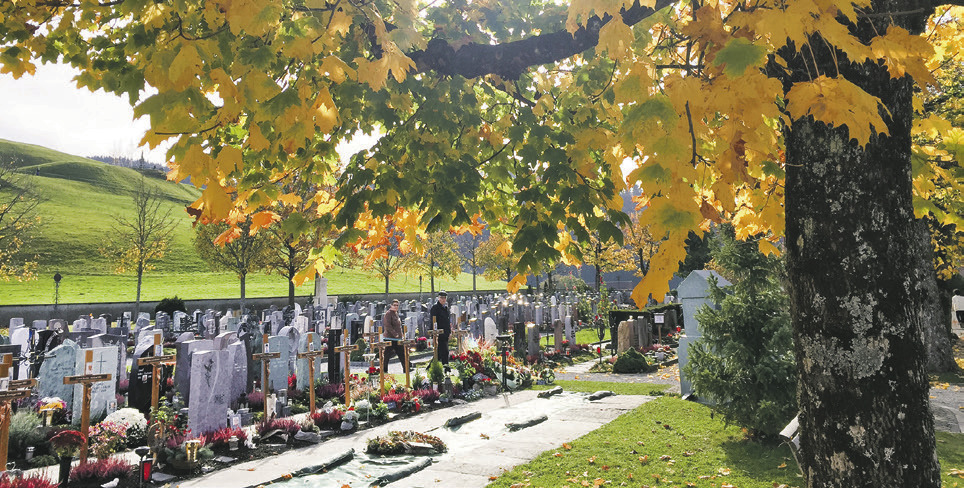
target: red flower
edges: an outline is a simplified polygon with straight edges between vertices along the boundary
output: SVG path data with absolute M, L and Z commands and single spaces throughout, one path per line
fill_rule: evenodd
M 601 354 L 601 347 L 597 346 L 596 350 L 597 354 Z

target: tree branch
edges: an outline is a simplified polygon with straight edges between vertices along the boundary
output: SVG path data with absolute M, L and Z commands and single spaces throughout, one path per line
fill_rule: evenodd
M 445 40 L 438 38 L 430 40 L 425 50 L 409 53 L 409 57 L 415 62 L 417 72 L 433 71 L 448 76 L 460 75 L 466 78 L 473 78 L 493 73 L 507 80 L 515 80 L 531 66 L 554 63 L 573 56 L 597 45 L 600 29 L 613 18 L 607 14 L 604 18 L 593 16 L 573 34 L 565 30 L 495 45 L 472 43 L 463 46 L 456 50 Z M 641 6 L 637 0 L 631 8 L 621 11 L 622 21 L 631 27 L 663 8 L 673 4 L 679 0 L 656 0 L 655 9 Z

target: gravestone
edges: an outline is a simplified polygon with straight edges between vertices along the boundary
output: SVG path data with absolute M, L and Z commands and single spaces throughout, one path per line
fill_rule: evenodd
M 650 319 L 648 314 L 645 314 L 635 320 L 635 328 L 637 335 L 638 344 L 643 347 L 647 347 L 653 344 L 653 340 L 652 327 L 650 323 Z
M 89 327 L 102 333 L 107 333 L 108 326 L 106 318 L 95 318 L 90 320 L 90 324 Z
M 142 329 L 146 328 L 150 326 L 150 321 L 149 317 L 142 316 L 137 319 L 136 324 L 135 331 L 135 335 L 139 335 Z
M 484 324 L 484 336 L 486 343 L 492 344 L 495 343 L 496 337 L 498 336 L 498 332 L 496 324 L 494 320 L 490 317 L 486 317 Z
M 570 344 L 574 344 L 574 336 L 573 321 L 571 315 L 566 315 L 564 319 L 564 328 L 565 332 L 566 340 L 568 340 Z
M 194 340 L 197 338 L 193 332 L 183 332 L 179 334 L 175 341 L 175 344 L 181 343 L 192 340 Z
M 618 324 L 616 345 L 617 349 L 615 353 L 620 354 L 631 348 L 635 348 L 638 347 L 638 336 L 635 329 L 635 321 L 622 321 Z
M 683 323 L 687 325 L 685 333 L 681 335 L 678 349 L 681 395 L 686 395 L 692 393 L 692 385 L 683 372 L 684 367 L 688 361 L 688 348 L 701 337 L 701 330 L 695 313 L 704 305 L 715 309 L 715 305 L 710 298 L 710 288 L 709 281 L 710 277 L 715 277 L 720 287 L 727 286 L 731 283 L 713 270 L 695 270 L 690 273 L 677 288 L 679 298 L 683 312 Z
M 270 316 L 271 331 L 271 335 L 277 335 L 281 328 L 284 327 L 284 319 L 283 312 L 279 311 L 273 311 Z
M 80 349 L 75 358 L 75 374 L 79 375 L 86 374 L 116 374 L 118 367 L 118 353 L 115 347 L 103 347 L 99 348 Z M 109 408 L 112 404 L 116 409 L 116 378 L 112 377 L 110 381 L 97 382 L 92 384 L 90 398 L 90 417 L 95 419 L 109 412 Z M 73 423 L 79 424 L 81 420 L 82 401 L 75 401 L 72 408 L 73 416 Z M 75 383 L 73 395 L 74 399 L 83 399 L 83 386 Z M 85 353 L 88 349 L 93 351 L 93 362 L 89 364 L 89 370 L 85 370 Z
M 39 397 L 58 397 L 65 401 L 66 408 L 72 409 L 74 385 L 64 384 L 63 377 L 75 375 L 78 353 L 80 349 L 78 344 L 68 339 L 48 352 L 38 375 L 36 392 Z
M 46 320 L 34 320 L 32 323 L 32 328 L 35 330 L 47 330 L 48 326 L 48 324 Z
M 201 330 L 203 331 L 203 337 L 206 339 L 213 339 L 217 334 L 217 322 L 212 318 L 208 318 L 203 321 Z
M 157 312 L 155 319 L 155 327 L 163 332 L 166 337 L 171 329 L 171 319 L 169 315 L 165 312 Z
M 248 380 L 248 361 L 249 355 L 244 342 L 240 341 L 236 341 L 226 345 L 225 350 L 229 352 L 233 373 L 231 379 L 231 386 L 229 392 L 232 405 L 238 399 L 240 395 L 247 394 L 249 385 L 251 384 Z
M 17 329 L 24 326 L 24 319 L 15 317 L 9 320 L 9 332 L 11 333 Z
M 160 335 L 163 343 L 163 334 L 160 330 L 153 327 L 154 326 L 149 326 L 141 329 L 136 335 L 136 339 L 135 344 L 140 343 L 146 339 L 144 338 L 150 338 L 153 344 L 153 337 L 156 335 Z
M 297 388 L 303 391 L 310 387 L 309 382 L 309 359 L 304 359 L 296 358 L 296 366 Z M 303 334 L 299 339 L 298 348 L 298 352 L 306 352 L 309 350 L 308 345 L 308 334 Z M 320 334 L 311 334 L 314 338 L 313 350 L 317 351 L 322 349 L 322 338 Z M 323 363 L 321 358 L 315 358 L 315 370 L 316 377 L 320 374 Z
M 126 364 L 127 364 L 127 337 L 107 334 L 99 334 L 90 337 L 88 340 L 91 348 L 111 347 L 116 348 L 118 355 L 118 369 L 113 373 L 116 380 L 119 381 L 128 379 Z
M 289 374 L 289 365 L 291 362 L 291 344 L 288 335 L 279 335 L 275 336 L 269 336 L 269 351 L 272 353 L 280 353 L 280 357 L 276 359 L 271 359 L 269 363 L 269 388 L 276 391 L 287 388 L 287 378 Z
M 188 404 L 188 428 L 192 433 L 201 434 L 217 430 L 226 426 L 226 413 L 230 406 L 230 390 L 232 382 L 231 377 L 234 372 L 234 364 L 229 352 L 225 350 L 197 351 L 191 355 L 190 383 L 190 400 Z
M 128 402 L 131 408 L 135 408 L 144 413 L 149 413 L 152 405 L 152 387 L 153 367 L 149 365 L 138 366 L 138 360 L 142 358 L 154 356 L 155 349 L 153 335 L 146 335 L 142 341 L 136 344 L 132 357 L 132 373 L 129 378 L 128 395 Z M 161 368 L 168 369 L 168 365 Z
M 15 346 L 19 346 L 19 352 L 14 354 L 14 359 L 28 356 L 30 351 L 31 330 L 26 327 L 19 327 L 10 334 L 10 345 Z M 25 379 L 29 377 L 29 365 L 27 361 L 21 361 L 13 368 L 14 374 L 13 379 Z
M 553 323 L 553 330 L 554 346 L 556 350 L 561 350 L 563 347 L 562 343 L 564 339 L 563 332 L 563 324 L 561 320 L 557 319 Z
M 303 335 L 309 331 L 309 325 L 310 323 L 308 317 L 301 315 L 297 315 L 293 322 L 293 326 L 299 333 Z
M 174 382 L 175 387 L 180 394 L 184 402 L 190 405 L 190 398 L 191 386 L 190 382 L 191 366 L 192 362 L 191 357 L 193 353 L 213 350 L 214 346 L 212 340 L 203 339 L 205 340 L 189 340 L 176 344 L 176 360 Z
M 63 332 L 65 333 L 69 331 L 66 320 L 60 319 L 51 319 L 48 323 L 48 328 L 55 331 L 59 332 Z
M 173 318 L 173 332 L 178 333 L 183 332 L 187 327 L 186 323 L 189 317 L 187 313 L 180 311 L 175 311 Z
M 230 344 L 238 340 L 238 335 L 234 332 L 223 332 L 214 338 L 213 342 L 215 350 L 221 350 L 226 348 Z
M 527 356 L 539 355 L 541 350 L 540 343 L 540 331 L 538 326 L 534 323 L 530 323 L 526 326 L 528 339 L 527 348 Z
M 76 330 L 72 332 L 67 332 L 67 338 L 75 342 L 83 347 L 87 347 L 88 343 L 88 339 L 93 336 L 99 334 L 99 331 L 92 330 L 88 329 L 82 330 Z

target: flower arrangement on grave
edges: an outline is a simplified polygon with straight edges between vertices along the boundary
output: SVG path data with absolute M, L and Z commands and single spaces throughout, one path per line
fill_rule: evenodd
M 297 385 L 297 378 L 296 374 L 290 374 L 287 378 L 287 389 L 289 392 L 295 390 Z
M 358 425 L 358 415 L 352 406 L 344 414 L 342 417 L 342 420 L 340 428 L 343 431 L 350 431 L 356 429 Z
M 340 428 L 341 423 L 344 412 L 340 409 L 334 406 L 329 402 L 320 410 L 314 413 L 310 416 L 315 425 L 321 429 L 330 430 L 334 430 Z
M 241 428 L 236 428 L 226 427 L 204 434 L 203 436 L 205 440 L 205 445 L 210 447 L 212 449 L 229 447 L 229 440 L 233 437 L 237 438 L 242 446 L 245 444 L 248 438 L 247 431 Z
M 51 437 L 49 441 L 52 450 L 59 458 L 70 458 L 76 455 L 82 447 L 87 441 L 79 431 L 73 430 L 63 430 Z
M 90 451 L 92 455 L 100 459 L 106 459 L 127 446 L 127 426 L 113 421 L 104 420 L 90 428 L 89 433 Z
M 120 425 L 124 427 L 128 446 L 133 447 L 144 445 L 146 441 L 147 424 L 147 419 L 139 410 L 132 408 L 122 408 L 108 415 L 104 420 L 106 422 L 112 422 Z
M 366 453 L 387 455 L 396 454 L 402 454 L 411 451 L 411 443 L 415 442 L 418 443 L 431 445 L 436 453 L 442 453 L 447 451 L 447 447 L 443 441 L 437 437 L 422 433 L 411 431 L 390 431 L 386 436 L 378 436 L 368 440 L 366 448 Z
M 389 413 L 389 409 L 386 403 L 382 402 L 377 402 L 371 409 L 369 413 L 369 419 L 374 419 L 383 421 L 388 419 Z
M 428 389 L 418 389 L 413 391 L 412 394 L 414 397 L 418 397 L 424 405 L 430 405 L 434 403 L 439 399 L 440 395 L 439 390 L 430 388 Z
M 402 403 L 408 399 L 408 394 L 404 392 L 398 392 L 390 390 L 386 394 L 381 397 L 381 402 L 385 404 L 388 409 L 395 409 L 399 407 Z
M 256 427 L 258 436 L 261 442 L 263 442 L 275 435 L 280 435 L 286 442 L 292 439 L 297 432 L 301 429 L 300 425 L 296 420 L 289 418 L 272 418 L 260 422 Z
M 43 474 L 31 474 L 20 477 L 14 477 L 8 476 L 0 477 L 0 488 L 58 488 L 58 483 L 47 479 Z
M 416 340 L 416 349 L 417 351 L 421 351 L 426 350 L 428 345 L 428 341 L 427 337 L 418 337 Z
M 97 460 L 79 465 L 72 468 L 69 477 L 71 486 L 99 486 L 106 481 L 110 481 L 116 479 L 124 480 L 131 476 L 134 469 L 134 465 L 126 460 L 119 458 L 107 458 Z
M 409 399 L 401 403 L 398 409 L 403 412 L 408 412 L 417 413 L 421 410 L 423 403 L 421 398 L 416 396 L 411 396 Z
M 553 384 L 555 379 L 555 375 L 554 370 L 550 367 L 543 367 L 537 374 L 538 381 L 546 385 Z
M 58 397 L 44 397 L 37 402 L 36 409 L 38 413 L 43 417 L 45 426 L 65 424 L 70 420 L 67 418 L 66 405 L 64 400 Z
M 344 384 L 340 382 L 338 383 L 319 383 L 316 387 L 316 397 L 319 399 L 326 400 L 342 398 L 344 397 Z
M 206 440 L 204 436 L 198 437 L 189 436 L 186 434 L 169 438 L 167 444 L 162 448 L 156 452 L 158 461 L 165 464 L 168 464 L 177 471 L 184 472 L 193 472 L 199 469 L 204 462 L 214 457 L 214 453 L 210 448 L 206 446 Z
M 375 375 L 379 374 L 379 368 L 375 366 L 369 366 L 367 370 L 367 374 L 371 376 L 371 375 Z

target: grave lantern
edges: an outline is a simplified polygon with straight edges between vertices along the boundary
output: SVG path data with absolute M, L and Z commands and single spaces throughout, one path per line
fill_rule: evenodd
M 134 449 L 135 454 L 139 456 L 140 475 L 139 486 L 143 486 L 143 483 L 151 480 L 152 472 L 152 459 L 146 457 L 150 454 L 150 448 L 146 446 L 140 446 Z

